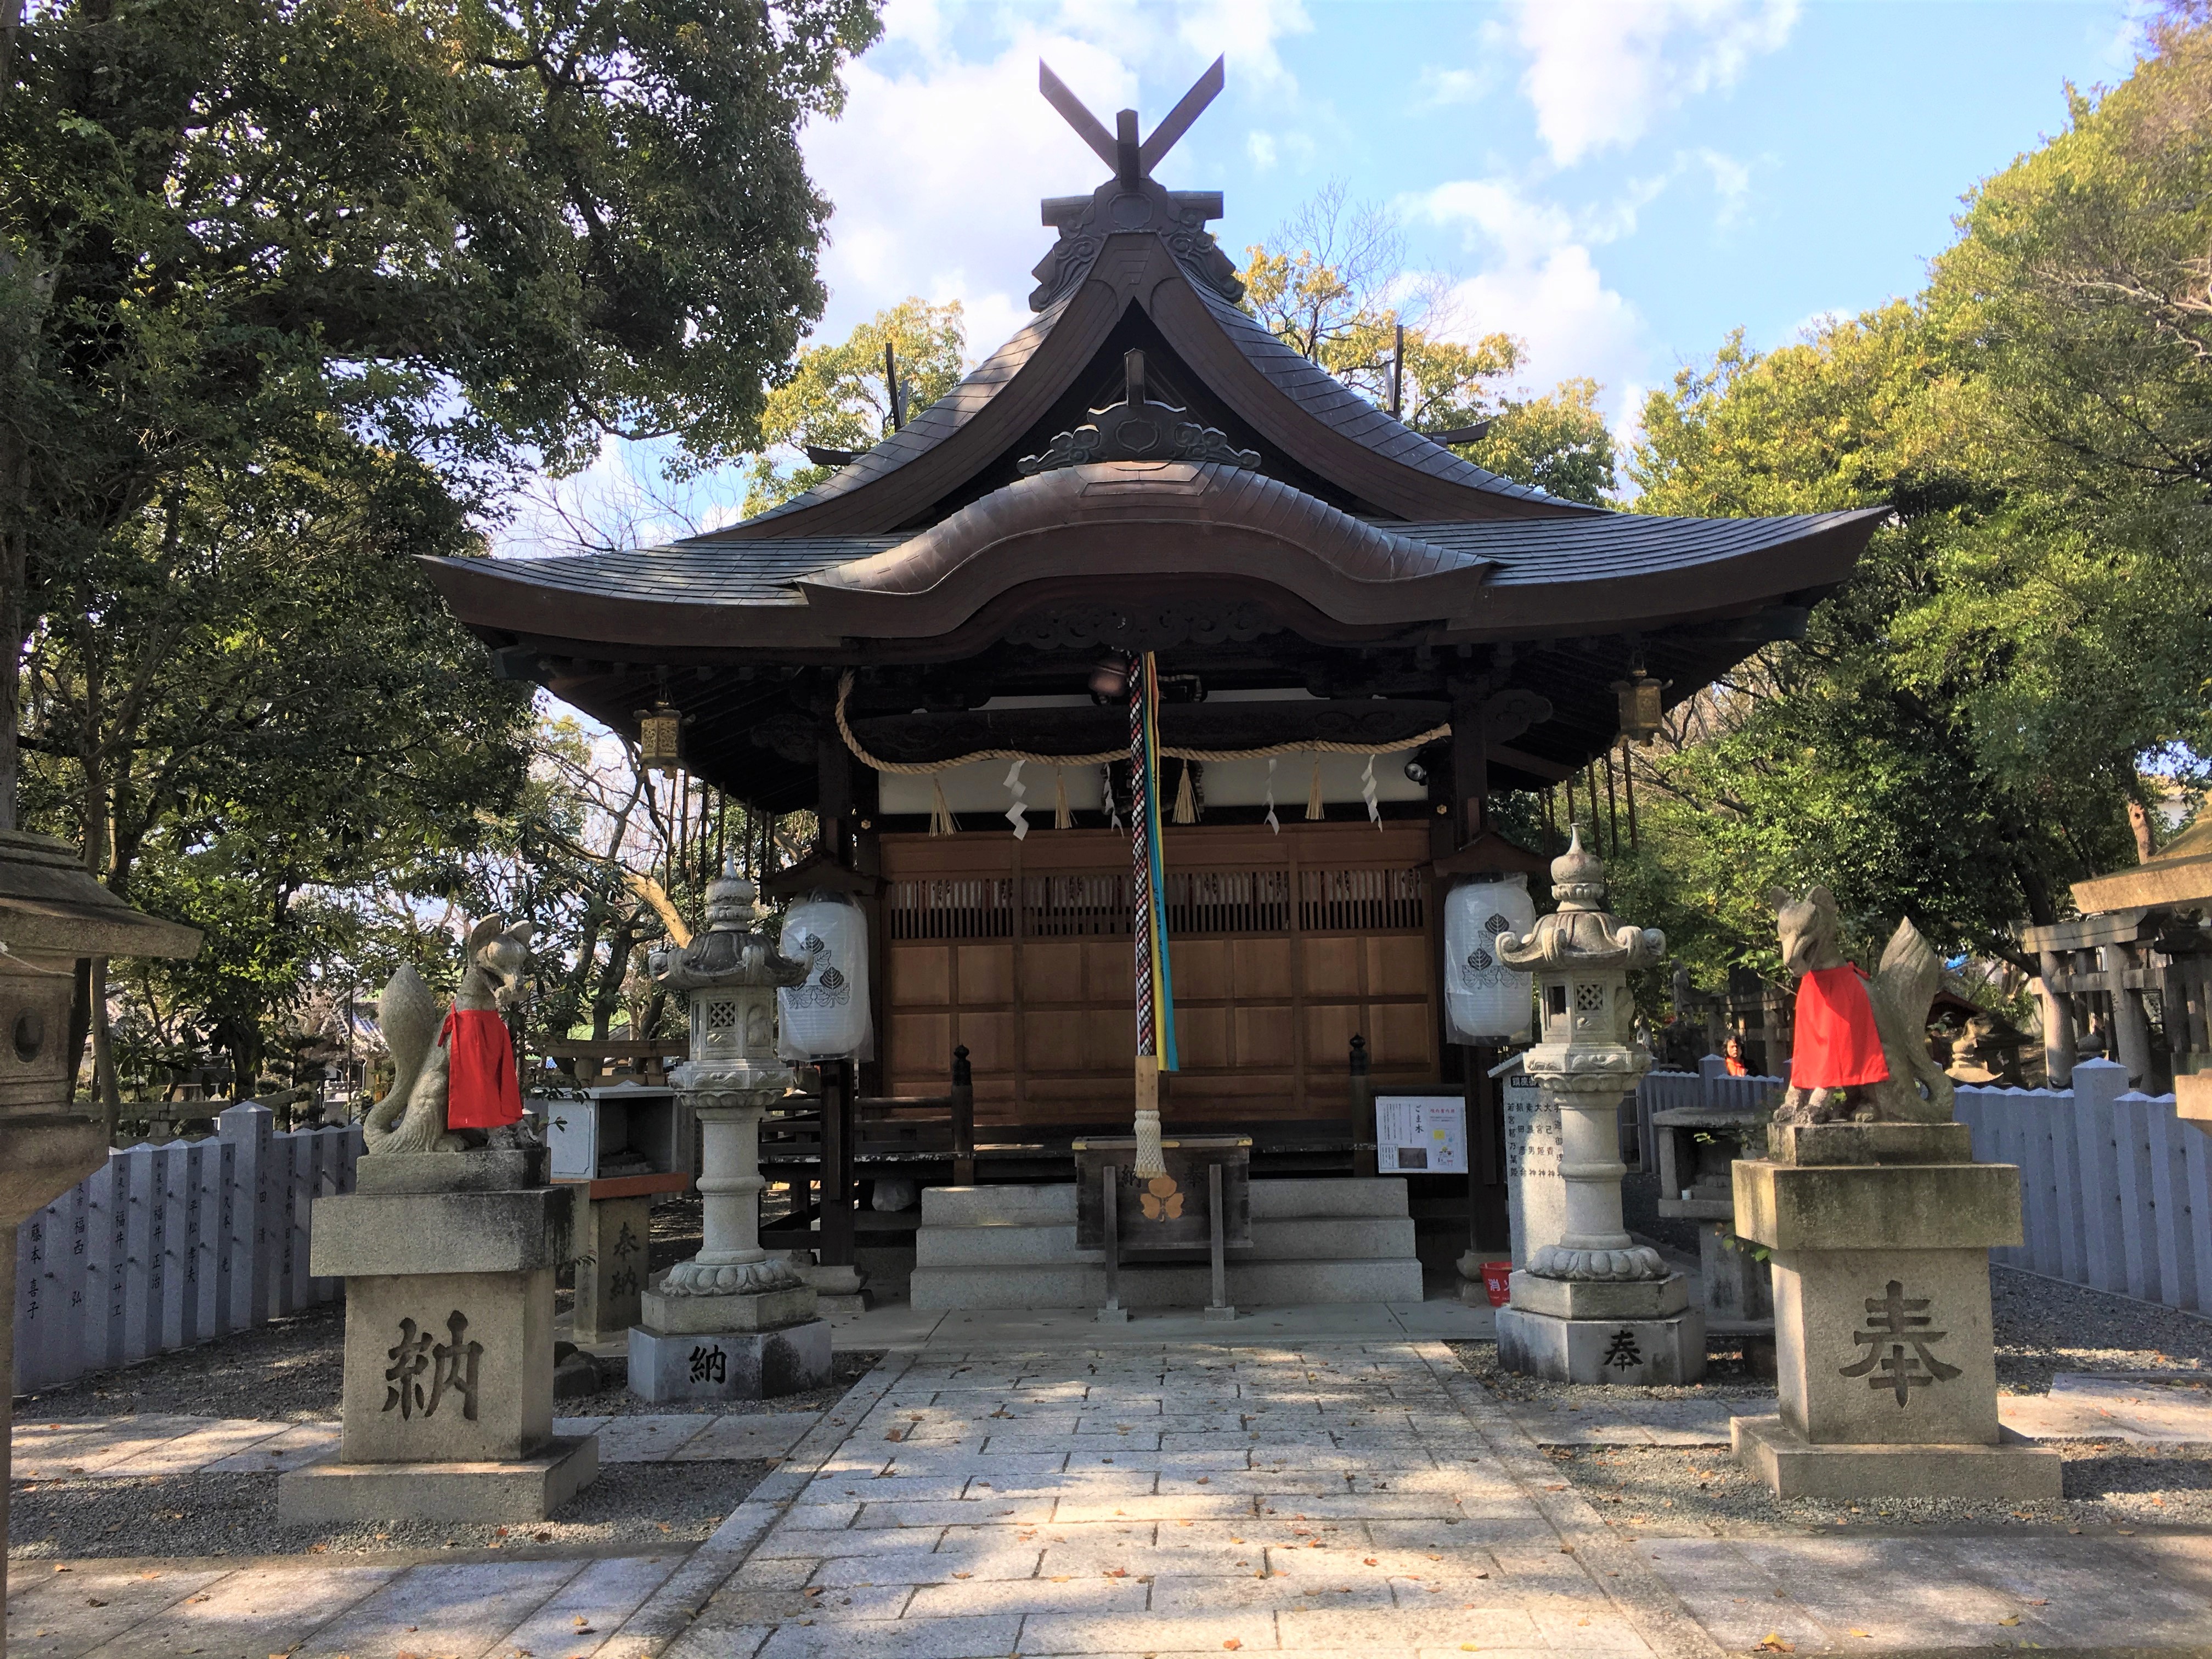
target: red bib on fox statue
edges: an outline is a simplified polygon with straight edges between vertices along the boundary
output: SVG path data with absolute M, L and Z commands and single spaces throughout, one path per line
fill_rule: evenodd
M 1863 975 L 1853 963 L 1802 971 L 1796 998 L 1794 1038 L 1790 1080 L 1792 1089 L 1840 1088 L 1869 1085 L 1887 1079 L 1889 1073 Z
M 447 1124 L 449 1128 L 494 1128 L 520 1121 L 522 1110 L 514 1047 L 504 1020 L 497 1010 L 455 1008 L 449 1012 L 439 1035 L 438 1044 L 451 1050 Z

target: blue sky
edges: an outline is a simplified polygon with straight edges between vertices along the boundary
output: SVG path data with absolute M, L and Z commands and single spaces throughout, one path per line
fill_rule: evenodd
M 1036 215 L 1040 197 L 1088 191 L 1103 170 L 1035 90 L 1042 56 L 1103 119 L 1133 104 L 1147 131 L 1218 52 L 1227 55 L 1227 88 L 1158 171 L 1170 187 L 1222 189 L 1227 216 L 1214 229 L 1237 258 L 1331 179 L 1403 217 L 1413 264 L 1449 285 L 1453 332 L 1509 331 L 1528 342 L 1528 384 L 1591 374 L 1618 428 L 1629 428 L 1644 391 L 1709 354 L 1739 325 L 1759 348 L 1785 343 L 1810 320 L 1913 292 L 1950 238 L 1961 194 L 2065 123 L 2064 83 L 2089 88 L 2125 77 L 2139 41 L 2143 7 L 2101 0 L 2038 3 L 1797 3 L 1796 0 L 1549 0 L 1484 4 L 1407 0 L 1186 0 L 1184 3 L 1001 4 L 999 0 L 891 0 L 884 41 L 850 68 L 846 114 L 807 133 L 809 168 L 838 208 L 823 268 L 833 295 L 817 337 L 830 340 L 906 294 L 963 301 L 972 356 L 988 354 L 1025 318 L 1030 269 L 1050 241 Z M 729 517 L 735 486 L 712 483 L 690 493 L 694 521 Z M 576 488 L 590 492 L 650 465 L 611 455 Z

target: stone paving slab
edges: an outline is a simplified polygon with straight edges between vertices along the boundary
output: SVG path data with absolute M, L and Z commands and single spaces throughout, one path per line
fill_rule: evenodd
M 13 1478 L 23 1480 L 81 1476 L 122 1479 L 190 1474 L 283 1473 L 334 1457 L 339 1450 L 340 1425 L 149 1414 L 77 1424 L 15 1425 L 11 1435 Z M 820 1413 L 747 1413 L 556 1418 L 555 1432 L 568 1437 L 599 1432 L 602 1464 L 669 1461 L 746 1461 L 780 1458 L 823 1419 Z

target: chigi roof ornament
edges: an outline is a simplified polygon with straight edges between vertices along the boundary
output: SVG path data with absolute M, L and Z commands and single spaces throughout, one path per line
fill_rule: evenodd
M 1114 177 L 1090 196 L 1047 198 L 1042 203 L 1042 220 L 1059 232 L 1059 240 L 1032 272 L 1039 283 L 1030 297 L 1032 310 L 1042 311 L 1073 290 L 1090 269 L 1107 236 L 1116 232 L 1151 231 L 1160 235 L 1186 271 L 1232 302 L 1242 299 L 1244 290 L 1232 264 L 1204 226 L 1224 214 L 1219 191 L 1170 191 L 1155 182 L 1150 173 L 1224 86 L 1224 60 L 1218 58 L 1149 136 L 1139 141 L 1136 111 L 1120 111 L 1112 133 L 1041 60 L 1039 89 L 1103 161 L 1115 170 Z

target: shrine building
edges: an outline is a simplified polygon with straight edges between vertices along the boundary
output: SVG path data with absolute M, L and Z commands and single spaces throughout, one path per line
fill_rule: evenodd
M 577 556 L 436 561 L 432 579 L 500 665 L 622 732 L 661 705 L 680 716 L 684 767 L 764 813 L 818 813 L 819 848 L 769 890 L 842 890 L 860 900 L 870 932 L 872 1047 L 836 1125 L 819 1222 L 849 1240 L 854 1176 L 901 1134 L 866 1121 L 867 1103 L 945 1097 L 957 1047 L 972 1070 L 973 1147 L 919 1139 L 905 1164 L 923 1181 L 1066 1181 L 1074 1139 L 1130 1130 L 1133 1036 L 1127 667 L 1150 652 L 1158 670 L 1164 902 L 1180 1066 L 1161 1086 L 1165 1132 L 1249 1135 L 1255 1175 L 1352 1176 L 1374 1170 L 1369 1092 L 1467 1088 L 1475 1176 L 1460 1178 L 1477 1236 L 1503 1237 L 1498 1117 L 1484 1054 L 1452 1042 L 1444 1014 L 1440 896 L 1458 878 L 1518 870 L 1547 907 L 1547 862 L 1492 829 L 1488 805 L 1500 791 L 1548 791 L 1608 754 L 1632 723 L 1698 691 L 1764 643 L 1799 635 L 1812 605 L 1848 577 L 1882 512 L 1732 519 L 1664 518 L 1577 504 L 1486 471 L 1350 390 L 1245 313 L 1237 270 L 1207 227 L 1224 212 L 1219 193 L 1165 190 L 1151 171 L 1220 84 L 1218 65 L 1148 139 L 1126 111 L 1111 133 L 1047 76 L 1050 95 L 1110 172 L 1091 194 L 1048 199 L 1030 322 L 944 397 L 809 491 L 738 524 L 664 546 Z

